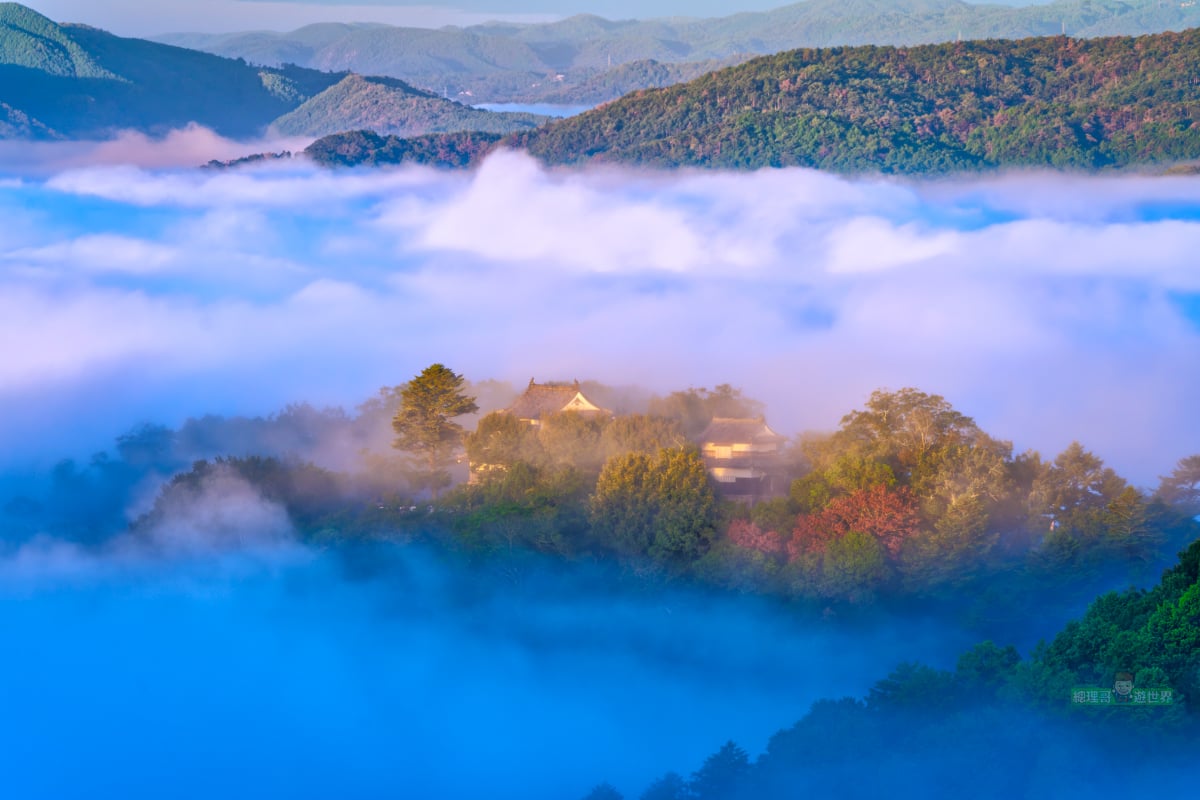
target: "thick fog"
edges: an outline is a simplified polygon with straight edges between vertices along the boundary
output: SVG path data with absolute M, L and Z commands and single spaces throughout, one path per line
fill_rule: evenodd
M 473 380 L 589 379 L 659 391 L 729 382 L 766 402 L 769 421 L 782 433 L 831 428 L 875 388 L 912 386 L 943 395 L 993 434 L 1051 455 L 1078 439 L 1136 482 L 1148 486 L 1199 443 L 1200 278 L 1193 261 L 1200 248 L 1200 178 L 1077 177 L 1019 174 L 953 181 L 847 179 L 810 171 L 644 174 L 617 170 L 547 171 L 519 153 L 499 153 L 473 174 L 427 170 L 324 172 L 301 163 L 225 172 L 104 165 L 44 171 L 75 151 L 38 150 L 0 183 L 0 422 L 3 468 L 22 469 L 64 455 L 87 456 L 139 421 L 177 425 L 203 413 L 268 413 L 292 401 L 351 405 L 439 360 Z
M 414 546 L 374 545 L 320 552 L 292 543 L 285 513 L 230 476 L 219 476 L 173 507 L 154 528 L 86 549 L 46 539 L 28 543 L 0 557 L 0 606 L 11 651 L 0 667 L 0 747 L 10 757 L 4 784 L 13 797 L 62 797 L 95 794 L 126 797 L 391 796 L 578 798 L 603 777 L 635 793 L 667 769 L 690 770 L 731 736 L 760 751 L 770 734 L 796 720 L 821 696 L 863 695 L 886 664 L 920 658 L 946 667 L 971 640 L 928 621 L 848 626 L 797 621 L 787 609 L 763 600 L 711 597 L 690 590 L 624 585 L 612 570 L 583 566 L 564 572 L 539 559 L 500 567 L 470 566 Z

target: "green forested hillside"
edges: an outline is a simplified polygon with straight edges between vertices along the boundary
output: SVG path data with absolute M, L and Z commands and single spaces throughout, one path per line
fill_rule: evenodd
M 1107 167 L 1186 160 L 1200 155 L 1200 29 L 1178 33 L 1081 41 L 1064 37 L 966 42 L 908 48 L 865 47 L 800 50 L 762 58 L 667 89 L 641 92 L 513 140 L 547 163 L 575 163 L 592 160 L 665 166 L 689 165 L 740 168 L 799 165 L 842 171 L 912 172 L 1011 166 Z
M 15 3 L 0 3 L 0 63 L 29 68 L 58 76 L 88 78 L 113 78 L 117 77 L 94 61 L 92 57 L 59 26 L 28 8 Z
M 342 131 L 368 129 L 379 133 L 409 136 L 470 130 L 491 133 L 506 133 L 530 129 L 545 122 L 548 118 L 530 114 L 498 113 L 475 109 L 443 99 L 391 78 L 372 78 L 350 75 L 274 122 L 273 128 L 281 134 L 299 136 L 323 136 Z
M 1064 37 L 964 42 L 906 48 L 872 46 L 793 51 L 750 61 L 671 88 L 636 92 L 591 111 L 506 138 L 500 145 L 523 148 L 550 165 L 597 161 L 665 167 L 690 166 L 748 169 L 775 166 L 806 166 L 842 172 L 942 172 L 1010 166 L 1097 168 L 1162 165 L 1200 159 L 1200 28 L 1186 32 L 1081 41 Z

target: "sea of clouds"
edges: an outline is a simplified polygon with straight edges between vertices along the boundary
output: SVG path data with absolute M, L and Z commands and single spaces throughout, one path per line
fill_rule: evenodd
M 958 180 L 850 179 L 804 170 L 651 173 L 617 169 L 547 170 L 520 153 L 498 153 L 474 173 L 413 169 L 328 172 L 298 160 L 234 172 L 191 167 L 239 147 L 193 128 L 164 139 L 0 149 L 0 487 L 35 479 L 63 456 L 86 457 L 141 422 L 176 425 L 203 414 L 269 414 L 294 401 L 350 406 L 440 360 L 473 380 L 590 379 L 660 391 L 730 382 L 766 402 L 771 424 L 784 433 L 831 428 L 875 388 L 913 386 L 944 395 L 994 434 L 1052 454 L 1077 438 L 1144 486 L 1200 446 L 1200 271 L 1200 178 L 1010 174 Z M 462 566 L 413 548 L 319 550 L 299 545 L 284 510 L 220 469 L 139 528 L 96 543 L 0 530 L 0 612 L 10 650 L 0 666 L 0 751 L 12 758 L 5 785 L 17 796 L 305 796 L 578 797 L 603 778 L 632 796 L 668 768 L 688 773 L 731 737 L 755 754 L 817 698 L 862 694 L 902 659 L 950 667 L 972 635 L 937 622 L 891 619 L 866 627 L 798 621 L 787 609 L 751 599 L 616 584 L 602 571 Z M 140 509 L 167 476 L 154 476 Z
M 439 361 L 475 380 L 592 379 L 661 391 L 729 382 L 766 401 L 769 421 L 783 433 L 832 428 L 876 388 L 913 386 L 943 395 L 994 434 L 1052 456 L 1076 438 L 1143 486 L 1200 447 L 1200 373 L 1194 368 L 1200 349 L 1200 178 L 1008 174 L 956 180 L 851 179 L 805 170 L 650 173 L 615 169 L 547 170 L 520 153 L 498 153 L 473 173 L 412 169 L 328 172 L 299 161 L 237 172 L 170 168 L 169 142 L 127 142 L 96 157 L 101 166 L 81 166 L 79 145 L 33 150 L 22 165 L 1 150 L 0 211 L 0 408 L 1 468 L 27 467 L 45 455 L 89 454 L 141 420 L 173 425 L 201 413 L 268 413 L 292 401 L 350 405 Z M 193 129 L 174 142 L 189 164 L 228 144 Z

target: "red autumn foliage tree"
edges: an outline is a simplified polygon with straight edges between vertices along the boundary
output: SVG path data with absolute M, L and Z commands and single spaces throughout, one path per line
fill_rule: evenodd
M 879 540 L 890 557 L 896 559 L 905 540 L 920 531 L 920 519 L 916 499 L 906 487 L 891 489 L 883 485 L 875 485 L 832 500 L 825 508 L 815 514 L 800 514 L 787 547 L 790 559 L 795 559 L 803 554 L 823 551 L 829 541 L 853 531 L 869 534 Z
M 782 556 L 786 549 L 784 538 L 781 534 L 775 531 L 763 531 L 756 523 L 746 520 L 739 519 L 732 521 L 726 534 L 732 543 L 742 548 L 754 550 L 770 556 Z

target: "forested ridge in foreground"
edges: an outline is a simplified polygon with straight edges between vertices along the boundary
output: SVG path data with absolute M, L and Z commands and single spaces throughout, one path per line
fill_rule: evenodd
M 961 654 L 954 671 L 940 670 L 917 663 L 904 663 L 874 685 L 866 697 L 819 700 L 801 720 L 771 737 L 765 751 L 752 760 L 747 751 L 730 740 L 687 777 L 671 770 L 644 789 L 641 800 L 761 800 L 807 796 L 866 798 L 895 795 L 897 787 L 921 787 L 915 796 L 961 796 L 999 798 L 1042 796 L 1185 796 L 1190 790 L 1200 727 L 1194 700 L 1200 690 L 1200 541 L 1194 542 L 1152 590 L 1105 594 L 1094 602 L 1085 614 L 1023 660 L 1015 648 L 986 641 Z M 1174 701 L 1167 706 L 1089 705 L 1071 701 L 1079 687 L 1109 687 L 1126 676 L 1137 687 L 1169 687 Z M 623 796 L 608 784 L 599 784 L 585 800 L 619 800 Z M 1112 759 L 1094 756 L 1115 751 Z
M 1112 168 L 1168 164 L 1200 157 L 1200 28 L 1176 33 L 1083 40 L 1065 37 L 972 41 L 904 48 L 867 46 L 796 50 L 760 58 L 669 88 L 637 92 L 583 114 L 503 138 L 495 146 L 523 148 L 547 164 L 598 162 L 661 167 L 691 166 L 740 169 L 800 166 L 843 172 L 934 173 L 1002 167 Z
M 1200 729 L 1195 700 L 1200 689 L 1200 544 L 1197 540 L 1152 590 L 1109 593 L 1096 600 L 1085 614 L 1023 660 L 1015 648 L 986 641 L 963 653 L 952 672 L 906 662 L 874 685 L 865 699 L 820 700 L 794 726 L 776 733 L 756 760 L 731 740 L 687 778 L 671 770 L 645 789 L 641 800 L 740 800 L 818 796 L 868 798 L 893 795 L 898 787 L 921 786 L 919 795 L 1000 798 L 1039 796 L 1149 796 L 1152 791 L 1183 797 L 1190 789 Z M 1174 701 L 1167 705 L 1089 705 L 1071 700 L 1080 687 L 1109 687 L 1124 677 L 1136 687 L 1169 688 Z M 608 784 L 599 784 L 585 800 L 619 800 L 623 796 Z M 1080 755 L 1116 751 L 1120 757 L 1105 759 Z

